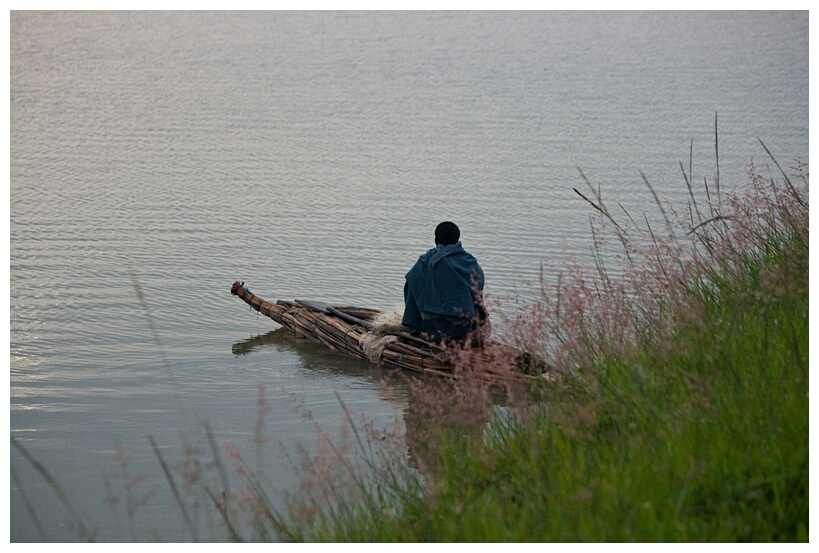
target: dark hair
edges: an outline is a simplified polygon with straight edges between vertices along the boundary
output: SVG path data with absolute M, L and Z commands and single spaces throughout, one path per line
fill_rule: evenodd
M 436 245 L 441 244 L 446 245 L 455 244 L 459 241 L 460 235 L 460 231 L 457 225 L 448 221 L 447 222 L 443 222 L 438 225 L 435 230 L 435 241 Z

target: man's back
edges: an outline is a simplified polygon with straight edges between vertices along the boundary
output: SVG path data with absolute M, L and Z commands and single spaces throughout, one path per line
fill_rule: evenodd
M 421 255 L 406 276 L 405 293 L 405 310 L 402 322 L 415 334 L 425 332 L 434 339 L 459 338 L 477 327 L 477 323 L 487 317 L 482 306 L 482 293 L 484 286 L 484 273 L 476 258 L 464 250 L 459 240 L 460 231 L 453 223 L 445 222 L 436 227 L 436 247 Z

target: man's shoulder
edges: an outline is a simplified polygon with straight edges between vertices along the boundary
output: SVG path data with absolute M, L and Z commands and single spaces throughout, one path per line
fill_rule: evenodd
M 438 250 L 437 248 L 431 248 L 419 256 L 417 261 L 419 262 L 423 262 L 429 260 L 432 256 L 436 254 Z
M 416 261 L 410 269 L 409 273 L 415 272 L 428 265 L 431 258 L 435 251 L 435 249 L 433 248 L 422 254 L 418 257 Z
M 460 251 L 455 254 L 459 257 L 477 262 L 477 258 L 473 255 L 461 247 Z

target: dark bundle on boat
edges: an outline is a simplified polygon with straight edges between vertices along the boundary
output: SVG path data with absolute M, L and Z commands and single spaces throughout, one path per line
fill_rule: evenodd
M 297 300 L 291 301 L 279 300 L 274 303 L 263 299 L 251 292 L 243 281 L 232 284 L 231 293 L 238 296 L 257 311 L 298 335 L 312 341 L 321 343 L 334 350 L 391 368 L 407 370 L 437 376 L 454 377 L 452 360 L 453 352 L 442 345 L 424 340 L 395 328 L 385 329 L 376 325 L 375 320 L 382 312 L 378 310 L 351 306 L 333 306 L 322 302 Z M 490 381 L 501 376 L 492 372 L 492 355 L 503 353 L 519 361 L 523 359 L 520 354 L 509 349 L 497 346 L 493 348 L 475 347 L 468 351 L 471 361 L 483 368 L 482 377 Z M 521 372 L 519 377 L 533 379 L 540 377 L 531 374 L 531 358 L 526 357 L 526 373 Z

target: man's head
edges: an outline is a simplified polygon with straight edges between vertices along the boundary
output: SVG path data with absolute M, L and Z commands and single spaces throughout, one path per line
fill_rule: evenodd
M 458 226 L 451 222 L 443 222 L 438 225 L 435 230 L 435 245 L 445 245 L 456 244 L 460 238 L 460 232 Z

